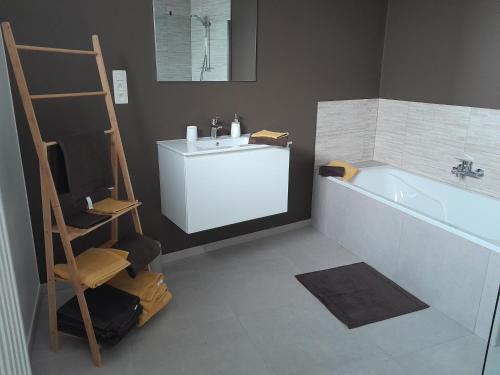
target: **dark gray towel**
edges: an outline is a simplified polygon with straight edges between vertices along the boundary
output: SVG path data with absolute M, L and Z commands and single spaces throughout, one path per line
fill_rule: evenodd
M 142 311 L 139 298 L 130 294 L 107 285 L 103 285 L 95 289 L 89 289 L 85 291 L 85 295 L 95 333 L 98 341 L 112 345 L 117 343 L 131 328 L 137 324 L 140 315 Z M 68 333 L 79 336 L 85 336 L 85 330 L 77 299 L 74 297 L 59 308 L 57 313 L 58 317 L 58 325 L 61 330 Z
M 282 136 L 276 139 L 275 138 L 265 137 L 256 137 L 250 136 L 249 140 L 249 144 L 261 144 L 275 146 L 283 147 L 287 147 L 288 143 L 288 135 L 284 136 Z
M 159 242 L 148 237 L 135 233 L 123 238 L 114 245 L 113 248 L 128 251 L 129 255 L 127 259 L 131 264 L 127 269 L 128 274 L 133 278 L 150 263 L 161 254 L 161 246 Z
M 72 227 L 83 229 L 87 229 L 92 227 L 109 219 L 113 216 L 109 215 L 105 215 L 95 214 L 84 211 L 81 211 L 77 213 L 70 216 L 65 219 L 66 224 Z
M 110 141 L 108 136 L 101 131 L 94 131 L 90 132 L 60 137 L 57 141 L 62 151 L 69 189 L 72 199 L 75 201 L 90 195 L 95 191 L 113 186 L 113 180 L 111 162 L 109 150 Z
M 344 177 L 345 173 L 345 169 L 344 167 L 332 166 L 321 166 L 319 169 L 319 175 L 323 176 L 324 177 Z

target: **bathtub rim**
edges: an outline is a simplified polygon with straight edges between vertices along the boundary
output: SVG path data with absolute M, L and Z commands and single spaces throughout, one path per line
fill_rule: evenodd
M 399 210 L 409 215 L 425 222 L 429 224 L 434 225 L 453 234 L 463 238 L 478 245 L 500 254 L 500 245 L 497 245 L 473 234 L 455 227 L 451 225 L 428 216 L 389 199 L 360 187 L 351 182 L 344 181 L 335 177 L 325 177 L 317 176 L 317 178 L 324 178 L 329 181 L 333 182 L 362 194 L 376 200 L 377 201 Z M 361 173 L 364 169 L 383 168 L 383 167 L 402 171 L 423 178 L 428 179 L 428 178 L 409 171 L 404 170 L 393 166 L 383 164 L 381 165 L 366 166 L 359 168 Z M 462 190 L 469 191 L 443 182 L 430 179 L 435 182 Z M 486 195 L 488 198 L 495 199 L 493 198 Z M 480 193 L 474 192 L 476 194 Z

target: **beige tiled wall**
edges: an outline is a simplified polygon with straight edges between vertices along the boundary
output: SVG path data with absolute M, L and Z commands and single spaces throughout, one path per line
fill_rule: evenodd
M 461 186 L 473 190 L 500 197 L 500 110 L 496 110 L 380 99 L 374 154 L 374 159 L 445 182 Z M 459 179 L 450 173 L 451 168 L 458 163 L 457 158 L 473 158 L 475 168 L 485 169 L 485 177 L 479 180 L 471 178 Z
M 445 182 L 498 197 L 500 197 L 500 110 L 432 104 L 382 99 L 322 102 L 318 104 L 315 165 L 321 165 L 333 159 L 338 158 L 353 162 L 376 160 Z M 450 173 L 452 167 L 458 164 L 457 158 L 469 158 L 473 159 L 475 167 L 485 169 L 485 177 L 480 179 L 467 178 L 462 181 Z
M 342 159 L 352 162 L 371 160 L 373 156 L 377 115 L 378 99 L 365 99 L 361 100 L 354 100 L 319 102 L 318 105 L 316 138 L 315 167 L 324 164 L 333 159 Z

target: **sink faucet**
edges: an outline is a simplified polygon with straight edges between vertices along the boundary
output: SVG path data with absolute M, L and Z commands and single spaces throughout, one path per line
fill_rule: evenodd
M 217 139 L 217 137 L 219 134 L 219 133 L 223 128 L 222 124 L 220 121 L 219 117 L 213 117 L 211 121 L 210 132 L 212 140 L 213 139 Z
M 455 175 L 456 177 L 461 178 L 470 177 L 478 179 L 483 177 L 485 172 L 481 169 L 476 169 L 474 170 L 472 169 L 473 161 L 469 160 L 459 159 L 460 160 L 460 164 L 459 165 L 452 168 L 451 173 Z

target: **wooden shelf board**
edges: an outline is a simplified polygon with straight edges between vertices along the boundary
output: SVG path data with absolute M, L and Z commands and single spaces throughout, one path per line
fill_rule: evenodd
M 80 237 L 84 236 L 105 225 L 109 223 L 123 215 L 130 212 L 135 209 L 139 207 L 142 203 L 137 201 L 134 205 L 115 214 L 111 214 L 112 217 L 90 228 L 86 229 L 75 228 L 67 225 L 68 238 L 72 241 Z M 52 232 L 60 234 L 58 227 L 56 225 L 52 227 Z

